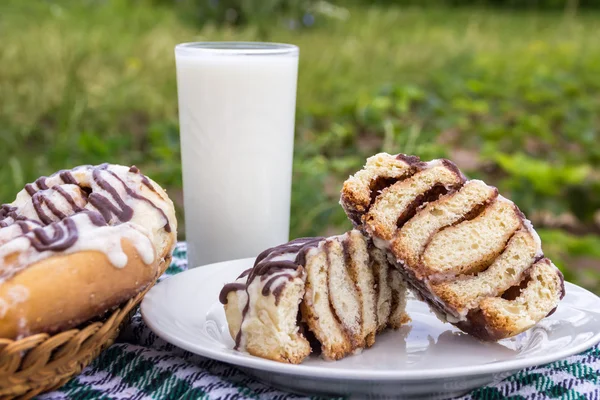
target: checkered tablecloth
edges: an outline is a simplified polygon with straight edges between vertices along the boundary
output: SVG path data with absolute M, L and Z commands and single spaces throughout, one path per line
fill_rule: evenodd
M 145 326 L 138 312 L 122 333 L 117 343 L 108 349 L 79 375 L 57 391 L 40 396 L 44 400 L 73 399 L 225 399 L 299 399 L 303 397 L 277 390 L 255 380 L 233 366 L 195 355 L 180 349 L 160 339 Z M 543 366 L 529 368 L 492 385 L 480 388 L 460 398 L 460 400 L 483 399 L 487 400 L 506 399 L 600 399 L 600 348 L 597 346 L 581 354 Z M 187 269 L 185 243 L 179 243 L 176 248 L 172 264 L 161 279 Z

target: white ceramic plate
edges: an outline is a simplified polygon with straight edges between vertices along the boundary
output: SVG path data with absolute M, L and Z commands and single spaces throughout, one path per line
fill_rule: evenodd
M 566 295 L 555 313 L 527 332 L 516 337 L 495 343 L 483 343 L 438 320 L 424 304 L 410 297 L 407 308 L 413 322 L 400 330 L 385 332 L 377 336 L 375 345 L 361 354 L 350 356 L 337 362 L 328 362 L 312 355 L 300 365 L 289 365 L 259 358 L 233 350 L 234 343 L 229 334 L 223 309 L 218 300 L 218 294 L 224 283 L 232 281 L 244 270 L 252 266 L 254 259 L 243 259 L 210 265 L 190 270 L 164 280 L 149 291 L 141 305 L 141 312 L 146 323 L 158 336 L 179 347 L 206 357 L 237 365 L 251 375 L 276 387 L 300 393 L 328 395 L 353 395 L 357 397 L 389 396 L 442 398 L 459 395 L 472 389 L 506 377 L 517 370 L 554 361 L 585 350 L 600 341 L 600 298 L 576 285 L 566 283 Z

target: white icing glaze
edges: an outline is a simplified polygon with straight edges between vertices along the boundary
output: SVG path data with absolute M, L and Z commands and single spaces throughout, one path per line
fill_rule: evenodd
M 256 276 L 253 280 L 244 290 L 238 290 L 238 306 L 241 313 L 248 303 L 248 310 L 246 314 L 242 319 L 240 340 L 238 349 L 245 352 L 246 334 L 246 325 L 255 318 L 260 318 L 257 314 L 257 302 L 263 300 L 265 296 L 261 293 L 265 283 L 274 278 L 277 279 L 272 283 L 271 288 L 274 288 L 282 284 L 286 284 L 290 280 L 289 276 L 292 275 L 293 279 L 305 279 L 305 273 L 303 269 L 287 269 L 270 273 L 264 276 Z M 305 243 L 300 243 L 297 245 L 291 246 L 287 251 L 281 254 L 276 254 L 273 252 L 267 255 L 258 265 L 269 262 L 284 261 L 295 261 L 299 251 L 304 247 Z M 236 283 L 246 283 L 247 277 L 237 279 Z M 272 292 L 268 295 L 275 304 L 275 297 Z M 311 248 L 309 253 L 315 249 Z M 324 242 L 323 240 L 320 245 Z
M 166 253 L 165 227 L 167 222 L 175 232 L 177 224 L 174 216 L 172 203 L 160 188 L 150 180 L 144 181 L 143 175 L 130 171 L 129 167 L 108 164 L 105 169 L 89 166 L 76 167 L 69 172 L 78 184 L 65 183 L 59 173 L 40 179 L 48 188 L 41 189 L 45 186 L 32 183 L 30 189 L 35 191 L 33 198 L 25 188 L 19 192 L 11 206 L 16 208 L 16 214 L 28 219 L 17 224 L 11 217 L 4 218 L 5 227 L 0 229 L 0 275 L 10 276 L 33 263 L 60 253 L 66 254 L 89 250 L 103 252 L 115 267 L 124 267 L 128 261 L 121 244 L 121 239 L 128 239 L 137 251 L 145 264 L 150 264 L 154 261 L 157 251 L 160 255 Z M 113 214 L 108 222 L 109 226 L 98 226 L 93 224 L 86 214 L 77 214 L 70 202 L 74 202 L 77 208 L 98 212 L 81 188 L 89 188 L 91 192 L 102 196 L 118 210 L 122 209 L 111 192 L 102 188 L 93 175 L 94 171 L 114 189 L 125 205 L 134 211 L 129 221 L 121 221 Z M 78 233 L 78 240 L 64 251 L 38 251 L 32 246 L 28 237 L 33 237 L 31 232 L 24 235 L 23 229 L 42 228 L 51 238 L 58 228 L 66 229 L 59 220 L 60 213 L 74 222 Z M 45 226 L 34 206 L 34 196 L 42 213 L 49 219 L 58 223 Z M 6 257 L 15 253 L 19 257 L 6 263 Z M 128 189 L 148 200 L 140 199 L 128 194 Z M 48 207 L 47 200 L 54 205 L 57 215 Z M 144 182 L 152 186 L 154 190 L 150 189 Z
M 154 261 L 155 255 L 153 245 L 144 229 L 140 226 L 128 223 L 112 226 L 104 226 L 100 227 L 93 225 L 87 213 L 80 213 L 71 217 L 79 233 L 79 237 L 75 244 L 60 252 L 62 254 L 69 254 L 84 251 L 98 251 L 104 253 L 115 267 L 123 268 L 128 260 L 121 243 L 121 239 L 128 239 L 141 257 L 144 264 L 150 264 Z M 30 239 L 35 235 L 31 232 L 12 240 L 0 247 L 0 265 L 9 276 L 36 262 L 57 254 L 57 252 L 49 250 L 38 252 L 32 245 Z M 53 234 L 56 229 L 63 229 L 60 222 L 42 228 L 47 234 Z M 10 263 L 5 262 L 6 258 L 13 254 L 18 254 L 17 260 Z M 0 279 L 0 283 L 4 280 Z
M 0 246 L 19 236 L 20 236 L 24 233 L 23 232 L 20 226 L 16 224 L 14 224 L 7 227 L 0 229 Z M 31 224 L 32 226 L 35 224 Z
M 38 198 L 41 202 L 41 208 L 46 216 L 47 216 L 54 222 L 58 221 L 61 219 L 52 212 L 45 201 L 48 200 L 55 204 L 58 210 L 68 217 L 76 212 L 75 211 L 64 197 L 57 190 L 50 188 L 45 190 L 41 190 L 36 193 L 26 201 L 24 199 L 19 211 L 19 214 L 29 219 L 42 222 L 41 221 L 33 205 L 33 197 Z M 63 184 L 59 186 L 66 194 L 71 197 L 77 206 L 84 207 L 87 202 L 82 191 L 77 185 L 69 184 Z
M 8 290 L 6 295 L 10 301 L 10 303 L 14 305 L 26 301 L 29 297 L 29 289 L 22 285 L 15 285 Z
M 240 315 L 240 328 L 241 330 L 244 322 L 243 317 L 243 311 L 245 307 L 248 300 L 248 295 L 245 289 L 236 291 L 237 297 L 237 305 Z M 245 352 L 245 339 L 242 333 L 240 341 L 239 350 Z M 241 284 L 246 283 L 247 277 L 243 277 L 236 280 L 235 283 L 239 283 Z
M 424 164 L 422 167 L 422 169 L 429 169 L 437 167 L 444 166 L 444 160 L 442 159 L 436 159 L 429 161 L 424 163 Z
M 378 237 L 373 234 L 371 234 L 373 242 L 374 245 L 381 250 L 385 252 L 387 252 L 389 249 L 391 245 L 388 241 Z

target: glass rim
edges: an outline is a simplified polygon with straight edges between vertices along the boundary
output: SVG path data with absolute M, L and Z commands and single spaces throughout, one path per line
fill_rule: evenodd
M 278 55 L 296 55 L 300 52 L 298 46 L 290 44 L 272 42 L 222 41 L 223 42 L 216 41 L 208 42 L 193 42 L 181 43 L 175 46 L 175 51 L 176 55 L 196 55 L 200 56 L 205 55 L 232 56 L 247 55 L 245 56 Z

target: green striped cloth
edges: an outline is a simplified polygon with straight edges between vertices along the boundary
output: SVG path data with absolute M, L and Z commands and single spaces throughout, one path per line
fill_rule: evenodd
M 236 399 L 300 399 L 304 397 L 280 391 L 255 380 L 233 366 L 195 355 L 180 349 L 160 339 L 145 326 L 138 311 L 117 342 L 108 349 L 79 375 L 57 391 L 39 396 L 42 400 L 74 399 Z M 480 388 L 460 398 L 460 400 L 525 399 L 600 399 L 600 350 L 597 346 L 581 354 L 547 365 L 526 369 L 495 384 Z M 176 248 L 172 264 L 162 278 L 186 270 L 186 248 L 184 243 L 179 243 Z

